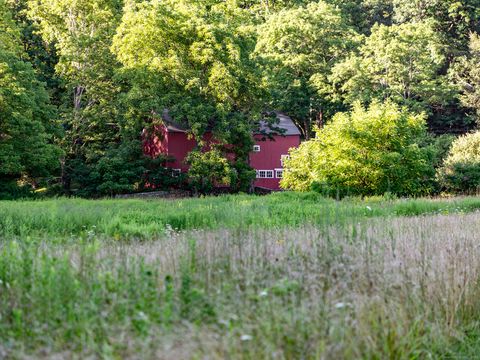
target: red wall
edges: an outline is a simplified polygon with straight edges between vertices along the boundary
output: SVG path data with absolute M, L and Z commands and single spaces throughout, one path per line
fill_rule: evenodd
M 281 168 L 281 155 L 288 155 L 291 148 L 297 148 L 300 144 L 300 136 L 296 135 L 280 136 L 274 136 L 272 140 L 268 140 L 262 141 L 262 136 L 256 134 L 255 138 L 255 144 L 260 146 L 260 152 L 252 152 L 250 155 L 250 166 L 257 170 L 273 170 Z M 253 185 L 275 190 L 279 190 L 280 188 L 279 184 L 280 180 L 279 178 L 267 179 L 259 179 L 257 178 Z M 274 170 L 274 176 L 276 175 Z
M 166 166 L 175 169 L 181 169 L 183 172 L 188 170 L 188 166 L 183 162 L 187 156 L 197 145 L 196 141 L 192 138 L 189 139 L 186 133 L 176 132 L 170 132 L 168 136 L 168 155 L 169 155 L 175 158 L 175 162 L 169 162 Z
M 143 150 L 144 154 L 153 158 L 154 158 L 162 154 L 167 154 L 168 150 L 168 133 L 165 126 L 156 126 L 151 130 L 144 129 L 142 135 L 143 146 Z
M 298 135 L 278 136 L 274 136 L 272 140 L 268 139 L 262 142 L 262 136 L 255 134 L 255 144 L 260 145 L 260 152 L 252 152 L 250 155 L 250 166 L 257 170 L 274 170 L 274 178 L 270 179 L 256 179 L 253 185 L 274 190 L 280 190 L 279 183 L 280 179 L 275 177 L 275 169 L 281 169 L 281 156 L 289 154 L 289 149 L 298 147 L 300 143 L 300 138 Z M 180 169 L 184 172 L 188 170 L 188 166 L 183 162 L 190 151 L 191 151 L 198 145 L 194 139 L 189 139 L 186 133 L 178 132 L 168 132 L 164 126 L 157 126 L 155 130 L 154 134 L 149 134 L 144 131 L 143 138 L 144 153 L 149 156 L 156 157 L 162 154 L 171 156 L 175 160 L 166 164 L 167 168 Z M 210 133 L 206 133 L 204 139 L 207 144 L 204 149 L 209 149 L 211 143 L 215 142 Z
M 166 127 L 162 125 L 154 127 L 153 133 L 146 130 L 145 129 L 142 135 L 143 139 L 143 146 L 144 154 L 154 158 L 160 155 L 167 155 L 171 157 L 173 161 L 167 162 L 165 166 L 174 169 L 180 169 L 183 171 L 188 171 L 188 166 L 183 162 L 186 157 L 196 146 L 196 141 L 193 139 L 189 139 L 186 133 L 180 132 L 171 132 L 167 131 Z

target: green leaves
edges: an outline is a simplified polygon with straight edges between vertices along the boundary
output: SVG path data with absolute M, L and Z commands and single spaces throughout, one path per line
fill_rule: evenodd
M 418 147 L 426 134 L 424 115 L 412 114 L 391 102 L 383 104 L 375 102 L 367 109 L 356 103 L 351 113 L 339 113 L 322 129 L 317 131 L 317 137 L 302 144 L 299 149 L 291 151 L 291 159 L 287 162 L 282 187 L 297 190 L 307 190 L 313 188 L 334 195 L 339 192 L 343 195 L 352 194 L 371 195 L 389 192 L 401 195 L 415 195 L 431 191 L 431 180 L 434 170 L 429 161 L 429 149 Z
M 202 193 L 210 193 L 215 186 L 229 186 L 234 172 L 228 161 L 221 153 L 218 149 L 213 149 L 205 152 L 197 151 L 192 151 L 186 160 L 190 166 L 188 175 L 194 189 Z
M 441 185 L 448 191 L 459 193 L 476 193 L 480 187 L 480 132 L 478 131 L 460 137 L 455 140 L 442 166 L 438 171 L 437 175 Z
M 54 127 L 55 112 L 49 101 L 49 97 L 44 85 L 37 80 L 35 72 L 30 64 L 21 60 L 26 55 L 17 47 L 4 40 L 20 41 L 18 29 L 12 21 L 8 10 L 2 0 L 0 4 L 0 16 L 10 20 L 6 22 L 1 19 L 0 24 L 6 31 L 1 33 L 0 52 L 0 182 L 3 187 L 7 183 L 13 183 L 21 177 L 39 177 L 46 176 L 59 167 L 58 158 L 60 152 L 58 148 L 52 145 L 52 135 L 46 132 Z
M 260 26 L 258 31 L 259 35 L 256 47 L 256 55 L 265 62 L 264 84 L 271 96 L 272 107 L 286 112 L 294 119 L 308 139 L 312 125 L 325 114 L 329 115 L 334 112 L 335 104 L 327 104 L 317 90 L 323 87 L 327 77 L 333 65 L 348 54 L 355 42 L 356 34 L 347 24 L 342 17 L 339 9 L 322 1 L 310 3 L 303 7 L 282 10 L 271 15 L 264 24 Z
M 469 55 L 458 58 L 455 64 L 451 69 L 450 74 L 454 82 L 458 85 L 461 90 L 461 94 L 460 99 L 463 105 L 469 109 L 473 110 L 471 115 L 477 122 L 480 115 L 480 36 L 477 34 L 471 34 L 469 50 Z
M 351 104 L 357 101 L 368 103 L 375 99 L 379 100 L 390 99 L 400 104 L 404 104 L 417 111 L 428 111 L 430 106 L 445 104 L 452 100 L 454 93 L 454 88 L 448 84 L 446 77 L 438 74 L 445 64 L 444 47 L 439 37 L 430 23 L 410 23 L 401 25 L 385 26 L 374 26 L 371 34 L 360 48 L 359 53 L 351 56 L 346 60 L 335 65 L 330 78 L 334 88 L 333 93 L 340 98 L 347 104 Z

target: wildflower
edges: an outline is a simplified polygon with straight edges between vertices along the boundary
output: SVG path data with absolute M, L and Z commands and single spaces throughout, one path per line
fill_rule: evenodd
M 370 206 L 366 206 L 366 208 L 367 210 L 372 211 L 372 208 Z
M 346 305 L 346 304 L 342 302 L 338 302 L 340 303 L 335 304 L 335 308 L 338 309 L 344 308 Z
M 268 294 L 269 293 L 265 290 L 264 290 L 260 292 L 259 295 L 261 297 L 266 297 Z
M 247 335 L 246 334 L 242 335 L 240 339 L 242 340 L 240 341 L 248 341 L 252 340 L 252 336 L 251 335 Z

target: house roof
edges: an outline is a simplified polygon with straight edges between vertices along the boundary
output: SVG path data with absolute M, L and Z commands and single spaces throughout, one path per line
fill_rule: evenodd
M 301 135 L 300 131 L 294 123 L 292 119 L 287 115 L 279 112 L 275 112 L 278 122 L 274 122 L 273 125 L 266 121 L 260 121 L 260 126 L 259 133 L 268 134 L 274 132 L 279 129 L 282 130 L 282 135 Z M 169 132 L 178 132 L 185 133 L 189 130 L 187 127 L 174 121 L 167 109 L 165 109 L 162 114 L 162 118 Z
M 291 118 L 285 114 L 279 112 L 275 112 L 278 122 L 278 123 L 269 124 L 268 122 L 264 121 L 260 121 L 260 132 L 265 133 L 269 133 L 273 132 L 275 128 L 283 130 L 281 135 L 301 135 L 300 131 Z M 271 129 L 273 125 L 274 129 Z
M 168 110 L 169 109 L 165 109 L 162 114 L 162 118 L 168 131 L 173 132 L 180 132 L 184 133 L 187 132 L 187 128 L 175 122 L 171 116 Z

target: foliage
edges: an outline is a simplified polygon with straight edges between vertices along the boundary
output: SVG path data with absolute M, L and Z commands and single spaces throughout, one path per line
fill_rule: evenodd
M 339 113 L 322 129 L 318 130 L 316 138 L 305 143 L 291 153 L 291 159 L 287 162 L 282 185 L 285 188 L 304 191 L 313 188 L 335 195 L 337 193 L 343 195 L 354 194 L 369 195 L 389 192 L 400 195 L 416 195 L 432 191 L 431 182 L 434 172 L 430 159 L 429 149 L 418 146 L 426 136 L 425 116 L 414 114 L 390 102 L 383 104 L 373 102 L 367 110 L 359 104 L 355 105 L 351 113 Z
M 52 0 L 29 1 L 29 15 L 45 42 L 54 47 L 58 58 L 55 68 L 56 75 L 61 79 L 62 88 L 58 107 L 65 133 L 60 143 L 65 152 L 65 156 L 62 160 L 62 182 L 66 193 L 70 192 L 72 183 L 82 183 L 82 178 L 75 178 L 102 164 L 96 164 L 102 158 L 109 155 L 120 139 L 120 126 L 116 108 L 119 85 L 115 80 L 115 70 L 118 66 L 109 48 L 121 14 L 122 0 Z M 106 180 L 110 184 L 105 184 L 106 188 L 112 187 L 111 180 Z M 125 184 L 117 184 L 121 187 Z
M 57 131 L 55 120 L 55 109 L 51 106 L 48 94 L 43 83 L 39 82 L 31 64 L 22 60 L 25 56 L 21 48 L 11 44 L 19 41 L 20 33 L 3 1 L 0 4 L 0 17 L 5 19 L 0 24 L 5 27 L 0 34 L 0 155 L 0 186 L 4 187 L 8 184 L 11 189 L 13 184 L 22 177 L 36 178 L 49 176 L 59 167 L 58 158 L 61 150 L 52 144 L 53 133 Z
M 406 105 L 416 111 L 431 111 L 432 107 L 448 104 L 454 94 L 453 90 L 444 77 L 437 75 L 445 63 L 445 56 L 441 39 L 435 31 L 430 23 L 409 23 L 405 24 L 389 26 L 377 25 L 372 28 L 372 32 L 359 49 L 359 53 L 351 56 L 346 60 L 335 65 L 330 78 L 333 85 L 333 99 L 337 97 L 347 104 L 352 104 L 357 101 L 367 104 L 375 99 L 380 100 L 390 99 L 400 104 Z M 330 90 L 327 86 L 323 91 L 328 94 Z
M 222 156 L 221 152 L 217 149 L 213 149 L 206 151 L 201 151 L 195 150 L 190 153 L 185 161 L 189 164 L 188 176 L 192 186 L 196 192 L 205 193 L 211 192 L 215 186 L 229 186 L 231 182 L 234 171 L 230 165 L 228 159 Z
M 10 188 L 20 177 L 34 187 L 39 184 L 39 176 L 50 175 L 60 161 L 60 181 L 47 183 L 63 189 L 60 193 L 96 196 L 139 190 L 153 177 L 159 187 L 179 186 L 183 181 L 173 179 L 162 167 L 144 158 L 140 150 L 131 148 L 141 140 L 142 129 L 151 122 L 159 121 L 165 109 L 201 143 L 205 132 L 212 132 L 221 145 L 236 144 L 229 149 L 234 159 L 231 186 L 234 191 L 248 191 L 252 177 L 247 158 L 252 144 L 252 130 L 257 127 L 262 113 L 277 110 L 292 117 L 307 140 L 313 135 L 315 126 L 322 127 L 339 111 L 346 111 L 358 100 L 366 106 L 372 102 L 390 100 L 415 112 L 426 112 L 429 128 L 436 134 L 450 133 L 461 134 L 471 129 L 478 115 L 478 42 L 480 0 L 267 0 L 161 0 L 0 0 L 0 70 L 6 83 L 3 96 L 17 116 L 23 116 L 17 139 L 32 138 L 32 147 L 21 146 L 29 141 L 18 141 L 0 149 L 0 157 L 9 167 L 16 166 L 15 174 L 2 175 Z M 3 113 L 1 127 L 11 127 L 17 120 Z M 30 150 L 47 145 L 33 165 Z M 14 89 L 23 88 L 29 101 L 16 97 Z M 34 124 L 26 125 L 31 113 Z M 438 156 L 430 159 L 437 167 Z M 121 162 L 130 163 L 122 171 Z
M 451 74 L 455 81 L 461 88 L 463 90 L 460 98 L 463 105 L 474 111 L 471 115 L 477 122 L 480 115 L 480 35 L 473 33 L 470 38 L 469 52 L 469 56 L 459 57 L 455 65 L 451 70 Z
M 216 138 L 224 144 L 237 144 L 232 150 L 236 155 L 237 161 L 246 162 L 252 141 L 251 134 L 260 111 L 258 102 L 261 97 L 256 82 L 259 77 L 257 68 L 249 55 L 255 45 L 251 21 L 246 15 L 246 11 L 230 3 L 206 3 L 190 1 L 153 1 L 126 5 L 123 17 L 113 41 L 112 50 L 123 65 L 122 72 L 131 89 L 127 96 L 135 102 L 136 119 L 158 118 L 167 108 L 176 122 L 184 124 L 195 138 L 202 142 L 203 135 L 207 130 L 213 132 Z M 238 174 L 243 178 L 249 174 Z M 132 108 L 132 102 L 125 107 Z
M 477 192 L 480 188 L 480 132 L 478 131 L 460 137 L 454 141 L 450 151 L 438 173 L 439 180 L 441 184 L 447 191 L 459 193 L 468 193 Z
M 439 32 L 444 40 L 449 45 L 448 50 L 452 55 L 456 55 L 466 49 L 468 45 L 468 37 L 471 32 L 478 32 L 480 29 L 480 24 L 478 21 L 480 14 L 480 0 L 413 0 L 409 1 L 397 0 L 393 0 L 394 10 L 394 20 L 399 23 L 414 22 L 423 21 L 427 19 L 433 20 L 435 25 L 435 31 Z
M 290 115 L 308 139 L 313 125 L 320 122 L 334 111 L 335 106 L 324 101 L 323 97 L 317 94 L 317 88 L 322 87 L 333 65 L 348 53 L 354 44 L 355 32 L 349 27 L 338 9 L 322 1 L 310 3 L 302 7 L 282 10 L 269 16 L 264 24 L 259 27 L 258 41 L 256 47 L 257 56 L 265 61 L 265 85 L 271 95 L 271 106 Z
M 393 13 L 394 10 L 392 0 L 327 0 L 327 2 L 337 6 L 342 10 L 342 16 L 347 19 L 349 23 L 359 32 L 363 34 L 369 34 L 373 25 L 380 24 L 391 25 Z
M 436 170 L 442 165 L 450 150 L 452 145 L 456 138 L 454 135 L 448 134 L 445 134 L 437 136 L 429 135 L 426 140 L 425 145 L 431 147 L 433 157 L 430 162 Z

